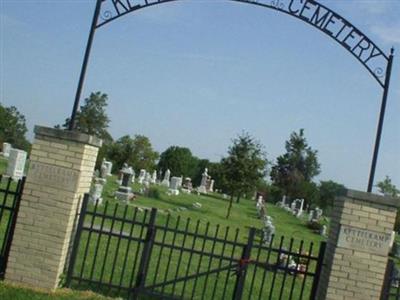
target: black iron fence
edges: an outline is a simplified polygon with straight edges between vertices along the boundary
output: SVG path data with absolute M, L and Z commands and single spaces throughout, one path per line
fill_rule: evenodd
M 22 193 L 25 181 L 25 178 L 18 181 L 14 181 L 9 177 L 5 177 L 2 175 L 0 175 L 0 279 L 3 279 L 6 268 L 9 253 L 13 236 L 17 216 Z
M 325 243 L 316 246 L 312 243 L 274 237 L 266 245 L 262 240 L 260 232 L 251 227 L 244 235 L 239 231 L 199 221 L 195 222 L 172 215 L 157 214 L 157 209 L 143 210 L 126 205 L 106 203 L 102 205 L 88 203 L 88 196 L 85 195 L 67 273 L 66 286 L 78 289 L 91 289 L 104 294 L 132 299 L 252 299 L 314 299 L 325 248 Z
M 396 263 L 396 259 L 392 258 L 390 258 L 387 265 L 385 277 L 381 296 L 381 300 L 400 300 L 400 271 L 397 262 L 397 266 Z

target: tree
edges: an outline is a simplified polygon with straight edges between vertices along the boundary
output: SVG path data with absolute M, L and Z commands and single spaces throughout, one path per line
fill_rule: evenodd
M 327 181 L 321 181 L 319 187 L 319 196 L 318 205 L 325 210 L 325 209 L 334 207 L 333 206 L 335 197 L 339 196 L 345 190 L 345 186 L 341 184 L 335 182 L 331 180 Z
M 293 132 L 285 145 L 286 153 L 277 158 L 277 163 L 272 167 L 271 174 L 271 178 L 276 186 L 280 187 L 289 197 L 299 197 L 302 192 L 302 188 L 304 187 L 304 182 L 311 182 L 312 178 L 320 173 L 320 165 L 317 156 L 317 151 L 312 149 L 308 144 L 304 134 L 304 129 L 300 129 L 299 133 Z
M 30 145 L 28 141 L 25 136 L 27 131 L 26 122 L 25 116 L 19 112 L 17 108 L 13 106 L 7 107 L 3 106 L 0 102 L 0 143 L 6 142 L 10 143 L 13 147 L 29 151 Z
M 84 104 L 80 106 L 80 108 L 76 115 L 76 120 L 75 129 L 79 131 L 87 134 L 94 135 L 100 138 L 107 143 L 112 141 L 112 136 L 108 133 L 107 129 L 109 126 L 110 121 L 107 115 L 106 110 L 108 98 L 107 94 L 106 94 L 99 91 L 95 93 L 91 93 L 89 97 L 84 100 Z M 62 126 L 63 128 L 68 128 L 70 122 L 70 118 L 67 118 Z M 62 127 L 58 125 L 55 127 L 59 128 Z
M 189 177 L 193 178 L 196 172 L 198 162 L 198 158 L 192 155 L 190 149 L 183 147 L 175 146 L 171 146 L 162 153 L 161 153 L 159 162 L 158 163 L 158 168 L 165 172 L 168 168 L 171 172 L 172 176 L 180 176 Z
M 233 140 L 233 145 L 229 147 L 228 153 L 228 157 L 222 159 L 221 162 L 226 181 L 226 187 L 231 196 L 227 214 L 227 219 L 229 217 L 232 206 L 233 198 L 236 197 L 237 203 L 244 194 L 248 194 L 253 192 L 259 180 L 265 176 L 267 163 L 266 156 L 264 151 L 262 145 L 247 133 L 244 133 Z
M 392 184 L 392 182 L 389 176 L 385 176 L 385 178 L 384 180 L 377 183 L 376 185 L 378 188 L 379 193 L 393 197 L 399 197 L 400 192 L 394 184 Z
M 392 183 L 392 181 L 389 176 L 385 176 L 384 180 L 377 183 L 376 185 L 378 188 L 378 192 L 384 195 L 390 196 L 393 197 L 400 197 L 400 190 L 398 190 L 396 186 Z M 400 209 L 398 209 L 395 221 L 394 231 L 400 231 Z
M 126 163 L 133 167 L 136 172 L 140 171 L 140 169 L 144 169 L 148 171 L 155 169 L 156 163 L 157 158 L 158 160 L 159 154 L 153 150 L 150 140 L 146 137 L 142 135 L 135 135 L 133 139 L 128 135 L 126 135 L 117 140 L 116 142 L 111 145 L 108 155 L 109 159 L 113 162 L 113 170 L 116 171 L 121 169 L 123 164 Z

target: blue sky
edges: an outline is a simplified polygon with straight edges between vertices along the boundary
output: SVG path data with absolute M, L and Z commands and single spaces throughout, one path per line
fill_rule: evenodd
M 382 92 L 381 88 L 352 55 L 326 35 L 299 20 L 273 10 L 221 0 L 186 0 L 156 6 L 127 15 L 99 29 L 96 34 L 83 92 L 84 98 L 92 91 L 103 91 L 109 95 L 110 131 L 114 138 L 127 134 L 144 134 L 150 138 L 156 150 L 161 152 L 171 145 L 188 146 L 196 156 L 216 161 L 225 155 L 232 138 L 246 130 L 262 142 L 271 161 L 284 152 L 284 143 L 292 131 L 304 128 L 310 145 L 319 151 L 322 172 L 317 180 L 333 179 L 355 189 L 366 190 Z M 15 105 L 26 116 L 31 138 L 34 124 L 52 126 L 61 122 L 70 114 L 95 1 L 78 0 L 58 1 L 0 0 L 0 13 L 1 21 L 0 102 L 6 105 Z M 389 175 L 396 185 L 400 187 L 400 118 L 400 1 L 348 0 L 320 1 L 349 20 L 387 52 L 393 46 L 397 48 L 376 176 L 378 181 Z

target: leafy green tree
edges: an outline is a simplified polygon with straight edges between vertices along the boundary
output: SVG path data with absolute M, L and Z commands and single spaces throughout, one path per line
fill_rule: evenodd
M 333 207 L 335 197 L 339 196 L 345 189 L 345 186 L 341 184 L 335 182 L 331 180 L 327 181 L 321 181 L 319 185 L 319 195 L 318 206 L 324 209 L 325 210 Z
M 185 177 L 189 177 L 193 178 L 195 174 L 197 169 L 198 159 L 191 153 L 190 149 L 183 147 L 175 146 L 171 146 L 162 153 L 161 153 L 159 162 L 158 163 L 158 168 L 165 172 L 168 168 L 171 172 L 171 176 L 179 176 L 183 175 Z
M 3 106 L 0 102 L 0 143 L 6 142 L 11 143 L 13 147 L 29 151 L 30 145 L 28 141 L 25 136 L 27 132 L 26 121 L 25 116 L 19 112 L 17 108 L 13 106 L 7 107 Z
M 378 192 L 384 195 L 385 195 L 393 197 L 400 197 L 400 191 L 392 182 L 392 181 L 389 176 L 385 176 L 384 180 L 377 183 L 376 185 L 378 188 Z M 394 226 L 396 231 L 400 231 L 400 209 L 398 209 L 396 218 L 395 222 L 395 226 Z
M 282 189 L 285 193 L 287 195 L 293 198 L 301 196 L 302 190 L 305 186 L 304 182 L 310 182 L 314 177 L 320 173 L 320 165 L 317 156 L 317 151 L 312 149 L 308 144 L 304 134 L 304 129 L 300 129 L 299 133 L 293 132 L 285 145 L 286 153 L 277 158 L 277 163 L 272 167 L 271 174 L 271 178 L 276 186 Z
M 227 218 L 229 218 L 234 197 L 236 197 L 236 201 L 239 202 L 239 199 L 245 194 L 251 194 L 254 190 L 259 180 L 265 176 L 267 163 L 266 155 L 261 144 L 247 133 L 244 133 L 233 140 L 233 145 L 229 147 L 228 153 L 228 157 L 222 159 L 221 162 L 226 181 L 226 188 L 231 196 L 227 214 Z
M 109 126 L 110 121 L 107 115 L 106 111 L 108 98 L 107 94 L 106 94 L 99 91 L 95 93 L 91 93 L 89 97 L 84 100 L 84 104 L 80 106 L 80 108 L 76 115 L 76 125 L 75 129 L 81 132 L 96 136 L 100 138 L 105 142 L 109 142 L 113 140 L 107 130 Z M 62 127 L 67 129 L 70 123 L 70 118 L 67 118 L 62 126 L 59 125 L 55 126 L 58 128 Z
M 128 135 L 122 137 L 115 142 L 110 146 L 109 152 L 107 156 L 113 163 L 113 170 L 116 171 L 120 170 L 125 162 L 132 166 L 137 173 L 141 169 L 145 169 L 148 171 L 154 170 L 156 166 L 156 161 L 160 155 L 155 151 L 153 149 L 150 140 L 146 137 L 142 135 L 135 135 L 133 139 Z
M 385 178 L 384 180 L 377 183 L 376 185 L 378 188 L 379 193 L 393 197 L 399 197 L 400 191 L 392 182 L 392 181 L 389 176 L 385 176 Z

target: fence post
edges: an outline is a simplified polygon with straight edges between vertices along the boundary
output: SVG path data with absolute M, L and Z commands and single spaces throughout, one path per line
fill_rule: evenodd
M 79 243 L 82 231 L 82 228 L 84 224 L 84 220 L 86 215 L 87 208 L 89 200 L 89 194 L 84 194 L 83 202 L 82 203 L 81 210 L 79 215 L 79 219 L 76 231 L 71 254 L 70 258 L 67 272 L 66 285 L 68 287 L 70 287 L 71 282 L 76 258 L 78 253 Z
M 391 285 L 392 277 L 394 266 L 394 261 L 391 259 L 388 260 L 388 261 L 383 284 L 382 291 L 380 299 L 382 300 L 386 300 L 389 299 L 390 293 L 390 289 Z
M 131 291 L 132 295 L 132 299 L 136 300 L 139 296 L 139 294 L 144 287 L 146 278 L 152 250 L 156 230 L 155 227 L 155 220 L 158 209 L 152 208 L 149 221 L 148 228 L 145 239 L 139 267 L 134 288 Z
M 324 258 L 326 247 L 326 242 L 321 242 L 319 251 L 316 269 L 315 274 L 313 279 L 313 283 L 311 292 L 310 299 L 312 300 L 316 299 L 317 291 L 320 277 L 323 266 Z
M 253 246 L 255 234 L 256 229 L 253 226 L 249 231 L 248 242 L 246 246 L 244 246 L 241 258 L 238 266 L 237 275 L 233 296 L 232 300 L 239 300 L 242 298 L 243 290 L 245 282 L 247 270 L 247 265 L 249 261 L 251 252 Z

